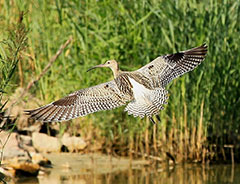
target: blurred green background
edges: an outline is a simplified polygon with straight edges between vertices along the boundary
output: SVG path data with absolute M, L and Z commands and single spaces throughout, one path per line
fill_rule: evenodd
M 18 86 L 25 88 L 32 79 L 39 75 L 62 44 L 72 35 L 73 41 L 54 63 L 50 69 L 30 90 L 31 94 L 40 99 L 41 103 L 27 108 L 34 108 L 60 98 L 71 92 L 113 79 L 110 69 L 98 69 L 86 74 L 86 70 L 91 66 L 102 63 L 110 59 L 116 59 L 119 63 L 122 70 L 136 70 L 160 55 L 176 52 L 198 46 L 204 43 L 208 44 L 208 53 L 205 61 L 193 71 L 173 81 L 168 87 L 170 97 L 164 110 L 160 112 L 162 122 L 157 125 L 153 125 L 146 119 L 141 120 L 127 115 L 122 107 L 112 111 L 100 112 L 65 123 L 60 124 L 63 132 L 70 128 L 75 135 L 79 129 L 82 136 L 91 137 L 93 143 L 101 140 L 103 151 L 126 155 L 150 153 L 159 156 L 166 153 L 173 155 L 177 160 L 192 160 L 203 161 L 207 159 L 220 159 L 224 156 L 220 150 L 228 145 L 234 145 L 235 156 L 239 160 L 240 122 L 240 46 L 240 0 L 188 0 L 175 0 L 124 1 L 96 0 L 39 0 L 35 1 L 25 0 L 6 1 L 0 0 L 0 40 L 6 39 L 5 31 L 16 21 L 20 11 L 25 13 L 23 21 L 29 30 L 28 37 L 28 46 L 23 55 L 13 79 L 7 90 L 10 97 Z M 230 152 L 226 149 L 227 158 Z

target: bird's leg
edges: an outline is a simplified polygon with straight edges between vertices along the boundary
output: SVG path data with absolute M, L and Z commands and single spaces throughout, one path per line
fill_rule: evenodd
M 154 124 L 156 124 L 156 123 L 151 116 L 150 118 L 149 116 L 150 121 Z
M 161 122 L 160 116 L 158 115 L 156 115 L 157 120 L 160 122 Z

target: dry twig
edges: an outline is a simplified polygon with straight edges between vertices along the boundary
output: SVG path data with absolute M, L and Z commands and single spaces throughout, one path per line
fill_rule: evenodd
M 59 49 L 56 53 L 50 60 L 48 64 L 43 70 L 36 78 L 37 79 L 30 81 L 32 82 L 29 82 L 27 86 L 16 101 L 13 102 L 11 106 L 15 105 L 19 100 L 20 98 L 21 100 L 24 96 L 35 83 L 41 79 L 50 68 L 54 62 L 60 55 L 63 51 L 71 42 L 73 38 L 72 37 L 71 35 L 68 40 L 62 45 L 61 45 Z

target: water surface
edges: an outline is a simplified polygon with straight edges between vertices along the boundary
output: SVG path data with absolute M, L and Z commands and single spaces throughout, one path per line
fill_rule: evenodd
M 17 184 L 23 183 L 30 184 L 59 184 L 57 183 L 66 184 L 116 184 L 120 183 L 127 184 L 138 184 L 142 183 L 151 184 L 165 183 L 174 184 L 190 184 L 194 183 L 198 184 L 219 183 L 240 183 L 240 165 L 210 165 L 210 166 L 195 164 L 188 164 L 165 167 L 157 167 L 149 162 L 144 160 L 132 161 L 132 162 L 128 159 L 118 159 L 107 156 L 97 155 L 96 154 L 90 155 L 68 154 L 52 154 L 46 156 L 53 162 L 53 168 L 46 171 L 46 173 L 41 175 L 36 178 L 22 178 L 15 182 Z

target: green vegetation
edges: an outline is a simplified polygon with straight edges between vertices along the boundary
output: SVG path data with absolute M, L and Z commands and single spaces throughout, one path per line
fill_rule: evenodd
M 148 1 L 99 1 L 95 0 L 79 1 L 55 0 L 23 1 L 19 0 L 13 1 L 6 1 L 0 0 L 1 11 L 0 24 L 1 32 L 13 23 L 20 11 L 26 12 L 24 21 L 30 30 L 28 43 L 30 47 L 25 51 L 23 60 L 18 66 L 18 75 L 14 75 L 14 81 L 10 85 L 25 87 L 32 78 L 38 76 L 61 45 L 72 35 L 73 41 L 64 52 L 54 63 L 48 72 L 31 89 L 31 93 L 42 100 L 43 105 L 59 98 L 73 91 L 103 82 L 112 79 L 111 71 L 106 69 L 92 71 L 91 73 L 86 73 L 87 68 L 102 63 L 109 59 L 113 58 L 120 62 L 120 67 L 124 70 L 134 70 L 149 62 L 160 55 L 187 49 L 207 43 L 209 50 L 206 60 L 195 70 L 172 82 L 169 87 L 169 104 L 160 112 L 162 123 L 153 126 L 147 119 L 140 120 L 129 116 L 124 112 L 122 107 L 113 111 L 101 112 L 81 118 L 72 121 L 69 128 L 75 133 L 79 132 L 94 142 L 103 142 L 102 150 L 123 155 L 141 155 L 148 154 L 158 156 L 167 156 L 178 161 L 185 160 L 195 160 L 200 161 L 230 159 L 230 149 L 224 149 L 229 145 L 234 145 L 235 158 L 239 159 L 239 145 L 240 117 L 239 113 L 240 105 L 240 59 L 239 55 L 240 15 L 240 0 L 202 1 L 191 0 L 161 1 L 152 0 Z M 12 89 L 8 87 L 8 92 L 13 93 Z M 0 35 L 0 40 L 4 39 L 4 35 Z
M 22 23 L 23 17 L 23 12 L 19 12 L 19 15 L 17 23 L 15 23 L 10 26 L 8 26 L 8 29 L 6 35 L 6 39 L 3 39 L 0 43 L 0 133 L 4 130 L 10 130 L 8 136 L 6 140 L 0 140 L 0 166 L 1 166 L 3 158 L 3 154 L 4 148 L 7 143 L 10 136 L 15 126 L 15 120 L 17 119 L 11 120 L 10 116 L 5 116 L 5 107 L 8 101 L 8 100 L 3 101 L 3 96 L 6 95 L 7 88 L 12 87 L 10 83 L 13 78 L 15 72 L 19 62 L 22 58 L 22 57 L 21 53 L 26 49 L 27 45 L 27 34 L 28 32 L 23 22 Z M 0 173 L 0 182 L 5 183 L 6 183 L 5 179 L 5 175 L 1 172 Z
M 14 75 L 14 73 L 16 70 L 19 61 L 22 59 L 21 52 L 25 50 L 27 45 L 27 38 L 26 36 L 28 31 L 27 30 L 22 22 L 23 18 L 23 13 L 19 11 L 19 18 L 18 22 L 8 26 L 7 34 L 7 38 L 2 40 L 0 43 L 0 69 L 1 67 L 0 74 L 1 79 L 0 84 L 0 114 L 3 110 L 3 109 L 7 102 L 2 103 L 3 98 L 3 94 L 6 93 L 5 91 L 9 85 L 10 81 Z

